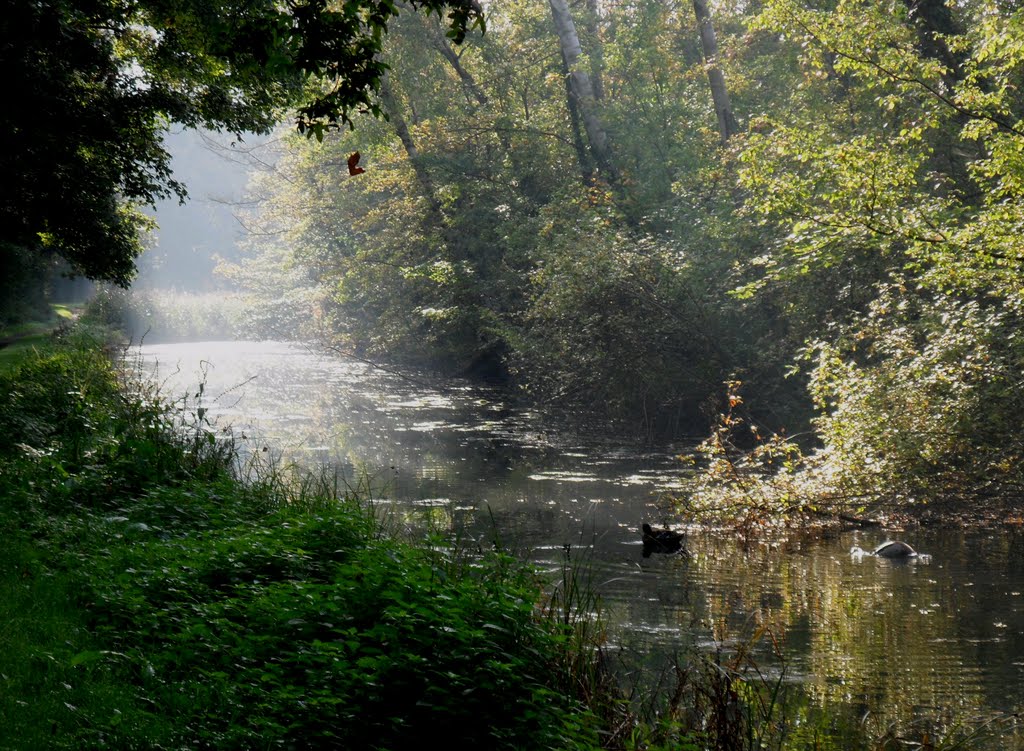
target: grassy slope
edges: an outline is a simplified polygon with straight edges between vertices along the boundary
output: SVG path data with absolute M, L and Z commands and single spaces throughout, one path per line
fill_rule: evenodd
M 415 547 L 389 539 L 353 499 L 337 501 L 328 487 L 307 485 L 299 494 L 274 474 L 247 486 L 230 473 L 231 447 L 217 441 L 201 422 L 185 433 L 171 428 L 174 410 L 127 390 L 96 349 L 66 346 L 28 354 L 0 377 L 0 597 L 0 749 L 71 748 L 290 747 L 403 748 L 435 740 L 447 747 L 575 748 L 596 746 L 592 720 L 566 691 L 562 636 L 535 616 L 536 584 L 531 574 L 501 554 L 463 561 L 442 545 Z
M 69 323 L 77 318 L 83 306 L 60 304 L 51 304 L 52 315 L 46 320 L 31 321 L 8 327 L 0 327 L 0 362 L 0 374 L 10 370 L 16 366 L 32 348 L 45 347 L 48 343 L 52 332 L 63 323 Z

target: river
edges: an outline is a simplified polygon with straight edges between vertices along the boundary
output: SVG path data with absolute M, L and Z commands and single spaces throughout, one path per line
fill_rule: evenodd
M 1024 532 L 1018 527 L 980 531 L 915 528 L 898 533 L 931 560 L 903 563 L 849 556 L 853 544 L 869 549 L 887 537 L 877 530 L 818 536 L 764 536 L 748 541 L 733 533 L 689 530 L 687 556 L 642 555 L 639 527 L 645 520 L 657 525 L 672 521 L 670 498 L 684 478 L 683 446 L 641 447 L 614 440 L 583 439 L 571 424 L 510 403 L 499 393 L 465 383 L 430 385 L 338 356 L 320 354 L 298 345 L 272 342 L 205 342 L 146 346 L 140 350 L 143 365 L 169 397 L 201 391 L 208 419 L 286 462 L 334 468 L 345 482 L 363 488 L 396 525 L 436 524 L 456 532 L 466 545 L 490 546 L 494 540 L 533 559 L 543 569 L 558 572 L 566 552 L 585 563 L 609 626 L 610 651 L 660 670 L 675 655 L 696 649 L 727 662 L 744 652 L 741 668 L 759 673 L 764 684 L 782 686 L 805 724 L 823 707 L 832 719 L 830 748 L 846 748 L 833 719 L 839 715 L 878 739 L 889 733 L 919 744 L 936 733 L 968 739 L 960 749 L 1024 749 L 1024 729 L 1008 716 L 1024 711 Z

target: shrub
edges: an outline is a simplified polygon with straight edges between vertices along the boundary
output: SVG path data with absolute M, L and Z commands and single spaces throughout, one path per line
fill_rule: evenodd
M 835 344 L 818 344 L 812 391 L 824 415 L 817 421 L 825 447 L 822 456 L 834 468 L 837 483 L 854 494 L 909 503 L 956 499 L 983 500 L 1017 495 L 1024 481 L 1020 471 L 1024 450 L 1018 428 L 1024 415 L 1019 376 L 1024 368 L 1024 341 L 1020 334 L 1021 311 L 1012 304 L 995 307 L 942 294 L 920 298 L 893 286 L 883 292 L 861 324 Z

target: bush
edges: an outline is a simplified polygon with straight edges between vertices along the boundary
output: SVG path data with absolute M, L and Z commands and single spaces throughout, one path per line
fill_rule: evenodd
M 991 305 L 946 294 L 910 293 L 905 286 L 894 285 L 884 288 L 865 314 L 831 342 L 818 341 L 807 350 L 812 361 L 811 390 L 820 412 L 816 422 L 821 443 L 811 452 L 780 435 L 760 435 L 753 423 L 730 408 L 701 449 L 707 462 L 692 483 L 687 503 L 692 512 L 721 511 L 733 519 L 756 520 L 790 514 L 849 512 L 868 514 L 890 511 L 921 515 L 931 507 L 972 517 L 996 516 L 1001 508 L 1016 505 L 1024 484 L 1024 445 L 1018 428 L 1024 419 L 1024 399 L 1020 387 L 1020 373 L 1024 371 L 1024 339 L 1020 335 L 1022 314 L 1019 302 Z M 729 403 L 735 407 L 743 400 L 731 393 Z
M 896 287 L 888 288 L 873 305 L 862 323 L 836 344 L 819 344 L 811 388 L 820 407 L 826 413 L 817 421 L 825 447 L 822 455 L 834 470 L 838 484 L 853 494 L 908 503 L 958 499 L 980 501 L 1017 496 L 1024 483 L 1021 471 L 1024 448 L 1019 429 L 1024 413 L 1019 373 L 1024 372 L 1024 341 L 1020 333 L 1022 311 L 1012 303 L 996 307 L 941 294 L 921 298 Z

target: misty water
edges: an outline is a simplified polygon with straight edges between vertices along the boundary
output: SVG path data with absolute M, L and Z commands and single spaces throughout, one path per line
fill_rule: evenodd
M 983 728 L 995 737 L 970 740 L 964 748 L 1024 748 L 1024 732 L 1009 725 L 1006 714 L 1024 711 L 1024 536 L 1019 529 L 972 531 L 915 528 L 899 535 L 932 559 L 907 563 L 849 556 L 852 544 L 869 549 L 886 538 L 885 531 L 863 531 L 816 537 L 790 535 L 744 540 L 734 533 L 689 531 L 689 556 L 642 556 L 639 524 L 671 521 L 669 497 L 679 489 L 686 465 L 678 459 L 685 446 L 643 447 L 612 439 L 583 438 L 572 423 L 512 404 L 499 393 L 464 383 L 434 385 L 389 373 L 360 362 L 285 343 L 206 342 L 142 347 L 141 356 L 168 398 L 197 391 L 203 380 L 202 402 L 214 424 L 244 438 L 251 449 L 307 466 L 331 466 L 345 482 L 372 488 L 373 500 L 396 524 L 417 528 L 426 522 L 456 531 L 467 545 L 490 546 L 495 539 L 557 573 L 566 551 L 587 561 L 592 584 L 601 596 L 612 649 L 656 668 L 695 647 L 727 663 L 747 651 L 743 666 L 796 696 L 806 719 L 819 706 L 879 736 L 894 727 L 908 739 L 920 742 L 927 729 Z

